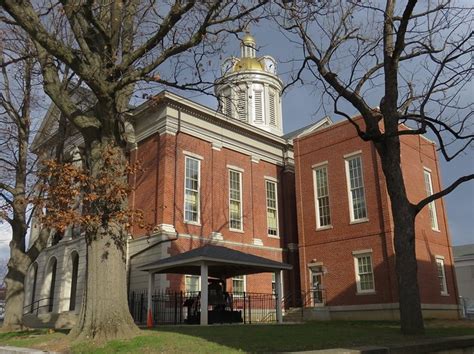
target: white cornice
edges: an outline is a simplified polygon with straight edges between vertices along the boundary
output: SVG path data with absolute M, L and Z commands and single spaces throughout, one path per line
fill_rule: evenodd
M 147 115 L 147 109 L 143 107 L 138 107 L 135 122 L 137 141 L 140 141 L 158 132 L 160 135 L 165 133 L 174 135 L 179 131 L 212 143 L 217 148 L 224 147 L 275 164 L 281 165 L 293 163 L 292 158 L 288 159 L 288 155 L 292 155 L 292 145 L 287 143 L 285 139 L 279 137 L 241 122 L 235 121 L 217 112 L 165 91 L 162 98 L 158 100 L 162 105 L 159 109 L 155 109 Z

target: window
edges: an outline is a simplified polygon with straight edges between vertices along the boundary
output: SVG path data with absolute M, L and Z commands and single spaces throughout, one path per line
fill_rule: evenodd
M 77 287 L 78 273 L 79 257 L 77 252 L 73 252 L 71 255 L 72 269 L 71 281 L 70 298 L 69 311 L 74 311 L 76 307 L 76 299 Z
M 270 92 L 269 95 L 269 103 L 270 125 L 276 126 L 276 113 L 275 96 L 274 92 Z
M 38 264 L 35 262 L 32 267 L 30 271 L 32 281 L 31 296 L 30 313 L 33 313 L 35 308 L 35 301 L 37 282 Z
M 259 123 L 263 123 L 263 92 L 259 90 L 259 91 L 254 90 L 254 100 L 255 118 L 255 122 Z
M 351 222 L 363 221 L 367 219 L 367 213 L 365 197 L 365 193 L 362 170 L 362 159 L 360 155 L 358 155 L 346 159 L 346 175 L 348 183 L 349 195 L 350 210 L 350 214 Z
M 185 275 L 185 292 L 199 292 L 200 290 L 200 276 L 194 275 Z
M 234 296 L 243 296 L 243 294 L 246 290 L 246 281 L 245 276 L 241 275 L 242 276 L 236 276 L 232 278 L 232 284 L 233 292 Z
M 448 295 L 447 284 L 446 280 L 444 263 L 444 259 L 440 257 L 437 257 L 436 260 L 437 270 L 437 274 L 439 281 L 442 296 L 443 295 Z
M 272 294 L 275 295 L 276 293 L 276 280 L 275 273 L 271 273 L 272 278 L 271 280 Z
M 373 293 L 375 290 L 373 273 L 372 260 L 372 255 L 369 253 L 362 253 L 360 254 L 355 254 L 354 257 L 357 291 L 359 293 Z
M 436 210 L 435 202 L 433 201 L 428 204 L 429 212 L 431 223 L 431 228 L 434 230 L 438 231 L 438 224 Z M 431 172 L 426 169 L 425 168 L 424 173 L 425 188 L 427 196 L 431 196 L 433 193 L 432 183 Z
M 242 231 L 243 228 L 242 221 L 242 173 L 233 170 L 229 170 L 229 223 L 230 229 Z
M 48 303 L 48 312 L 52 312 L 54 304 L 55 298 L 56 277 L 57 263 L 56 258 L 53 257 L 49 262 L 47 270 L 45 284 L 49 287 L 48 292 L 49 296 Z
M 316 221 L 316 228 L 318 229 L 327 227 L 331 226 L 331 220 L 329 202 L 328 175 L 327 165 L 323 165 L 315 168 L 313 173 L 314 181 L 315 199 Z
M 246 92 L 245 90 L 241 90 L 238 92 L 237 111 L 238 115 L 238 119 L 242 121 L 247 121 L 246 99 Z
M 277 183 L 272 181 L 265 181 L 266 185 L 266 193 L 267 215 L 267 232 L 269 236 L 278 236 L 278 221 L 277 198 Z
M 185 222 L 195 223 L 199 223 L 199 211 L 200 207 L 199 202 L 200 173 L 200 160 L 185 156 L 185 198 L 184 209 L 185 213 L 184 218 Z

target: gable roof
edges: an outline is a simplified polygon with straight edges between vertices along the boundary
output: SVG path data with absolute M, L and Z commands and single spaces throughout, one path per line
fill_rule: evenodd
M 283 136 L 283 138 L 289 140 L 293 140 L 294 138 L 298 138 L 308 134 L 316 130 L 328 127 L 334 124 L 330 117 L 327 116 L 316 122 L 303 127 L 288 133 Z
M 468 245 L 454 246 L 452 248 L 454 257 L 457 258 L 469 256 L 474 256 L 474 244 L 466 244 Z
M 207 263 L 209 276 L 219 278 L 228 278 L 239 275 L 260 273 L 263 272 L 272 272 L 280 270 L 289 270 L 293 267 L 288 264 L 275 261 L 254 255 L 231 249 L 226 247 L 208 244 L 202 247 L 194 249 L 138 267 L 139 270 L 155 273 L 163 273 L 190 274 L 199 275 L 201 264 Z

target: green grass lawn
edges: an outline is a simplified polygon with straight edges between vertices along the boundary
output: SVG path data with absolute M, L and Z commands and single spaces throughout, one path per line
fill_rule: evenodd
M 467 326 L 463 323 L 451 321 L 427 323 L 427 330 L 425 335 L 420 337 L 409 337 L 401 335 L 398 323 L 394 322 L 365 322 L 333 321 L 329 322 L 312 322 L 304 324 L 266 325 L 230 325 L 201 327 L 197 326 L 163 326 L 153 330 L 143 330 L 143 335 L 128 341 L 111 341 L 105 347 L 98 349 L 86 343 L 72 346 L 71 351 L 75 353 L 139 353 L 212 353 L 295 351 L 330 348 L 346 348 L 373 345 L 380 345 L 387 346 L 419 341 L 425 339 L 451 336 L 474 335 L 474 326 Z M 10 345 L 55 350 L 63 350 L 69 347 L 65 333 L 56 333 L 48 334 L 45 330 L 19 333 L 0 333 L 0 345 Z

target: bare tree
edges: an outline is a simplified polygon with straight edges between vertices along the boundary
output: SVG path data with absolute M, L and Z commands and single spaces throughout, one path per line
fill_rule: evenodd
M 9 26 L 3 28 L 2 34 L 3 47 L 0 53 L 0 65 L 1 69 L 0 92 L 0 219 L 9 223 L 12 230 L 12 239 L 10 243 L 10 257 L 8 263 L 8 271 L 5 275 L 5 284 L 7 288 L 3 330 L 11 330 L 23 327 L 22 319 L 24 302 L 24 284 L 28 269 L 46 243 L 46 235 L 42 232 L 29 250 L 26 243 L 32 207 L 29 201 L 34 189 L 36 160 L 29 150 L 32 134 L 33 110 L 37 109 L 37 93 L 35 88 L 39 85 L 38 74 L 38 69 L 34 58 L 35 52 L 32 42 L 27 39 L 17 30 Z
M 467 97 L 466 90 L 472 77 L 472 8 L 455 4 L 448 0 L 418 2 L 410 0 L 397 5 L 395 0 L 386 0 L 385 5 L 372 1 L 324 1 L 312 2 L 284 1 L 276 5 L 278 12 L 274 15 L 286 35 L 301 47 L 303 53 L 299 58 L 302 64 L 292 83 L 304 81 L 320 86 L 333 106 L 333 111 L 349 120 L 363 140 L 373 142 L 380 158 L 387 185 L 395 228 L 394 237 L 402 332 L 406 334 L 422 333 L 424 329 L 417 278 L 417 264 L 415 252 L 415 218 L 422 208 L 451 192 L 462 183 L 474 178 L 473 174 L 460 177 L 445 189 L 416 202 L 410 202 L 406 192 L 400 161 L 400 136 L 433 133 L 444 158 L 449 161 L 473 146 L 472 122 L 472 97 Z M 348 113 L 354 109 L 363 117 L 364 126 L 358 125 Z M 403 122 L 409 129 L 401 128 Z
M 199 89 L 212 83 L 205 80 L 202 71 L 208 60 L 221 48 L 224 35 L 241 31 L 254 14 L 266 1 L 245 6 L 239 2 L 214 0 L 208 1 L 84 1 L 76 0 L 35 2 L 10 0 L 0 0 L 0 4 L 5 12 L 4 21 L 16 24 L 27 32 L 35 44 L 42 70 L 45 90 L 55 104 L 81 134 L 84 140 L 84 164 L 91 178 L 107 174 L 113 168 L 122 168 L 125 179 L 126 146 L 125 121 L 131 96 L 137 83 L 144 82 L 184 89 Z M 70 334 L 75 339 L 100 341 L 134 336 L 138 331 L 128 311 L 126 288 L 125 257 L 126 229 L 111 216 L 127 208 L 126 195 L 111 203 L 101 203 L 100 198 L 89 202 L 85 207 L 102 216 L 99 224 L 89 225 L 86 233 L 87 251 L 87 280 L 85 298 L 77 324 Z M 89 110 L 81 110 L 61 84 L 61 67 L 68 67 L 80 82 L 92 92 L 97 103 Z M 114 155 L 113 161 L 120 161 L 114 167 L 104 162 L 103 155 Z M 63 40 L 64 36 L 74 39 L 71 45 Z M 51 29 L 51 21 L 62 24 Z

